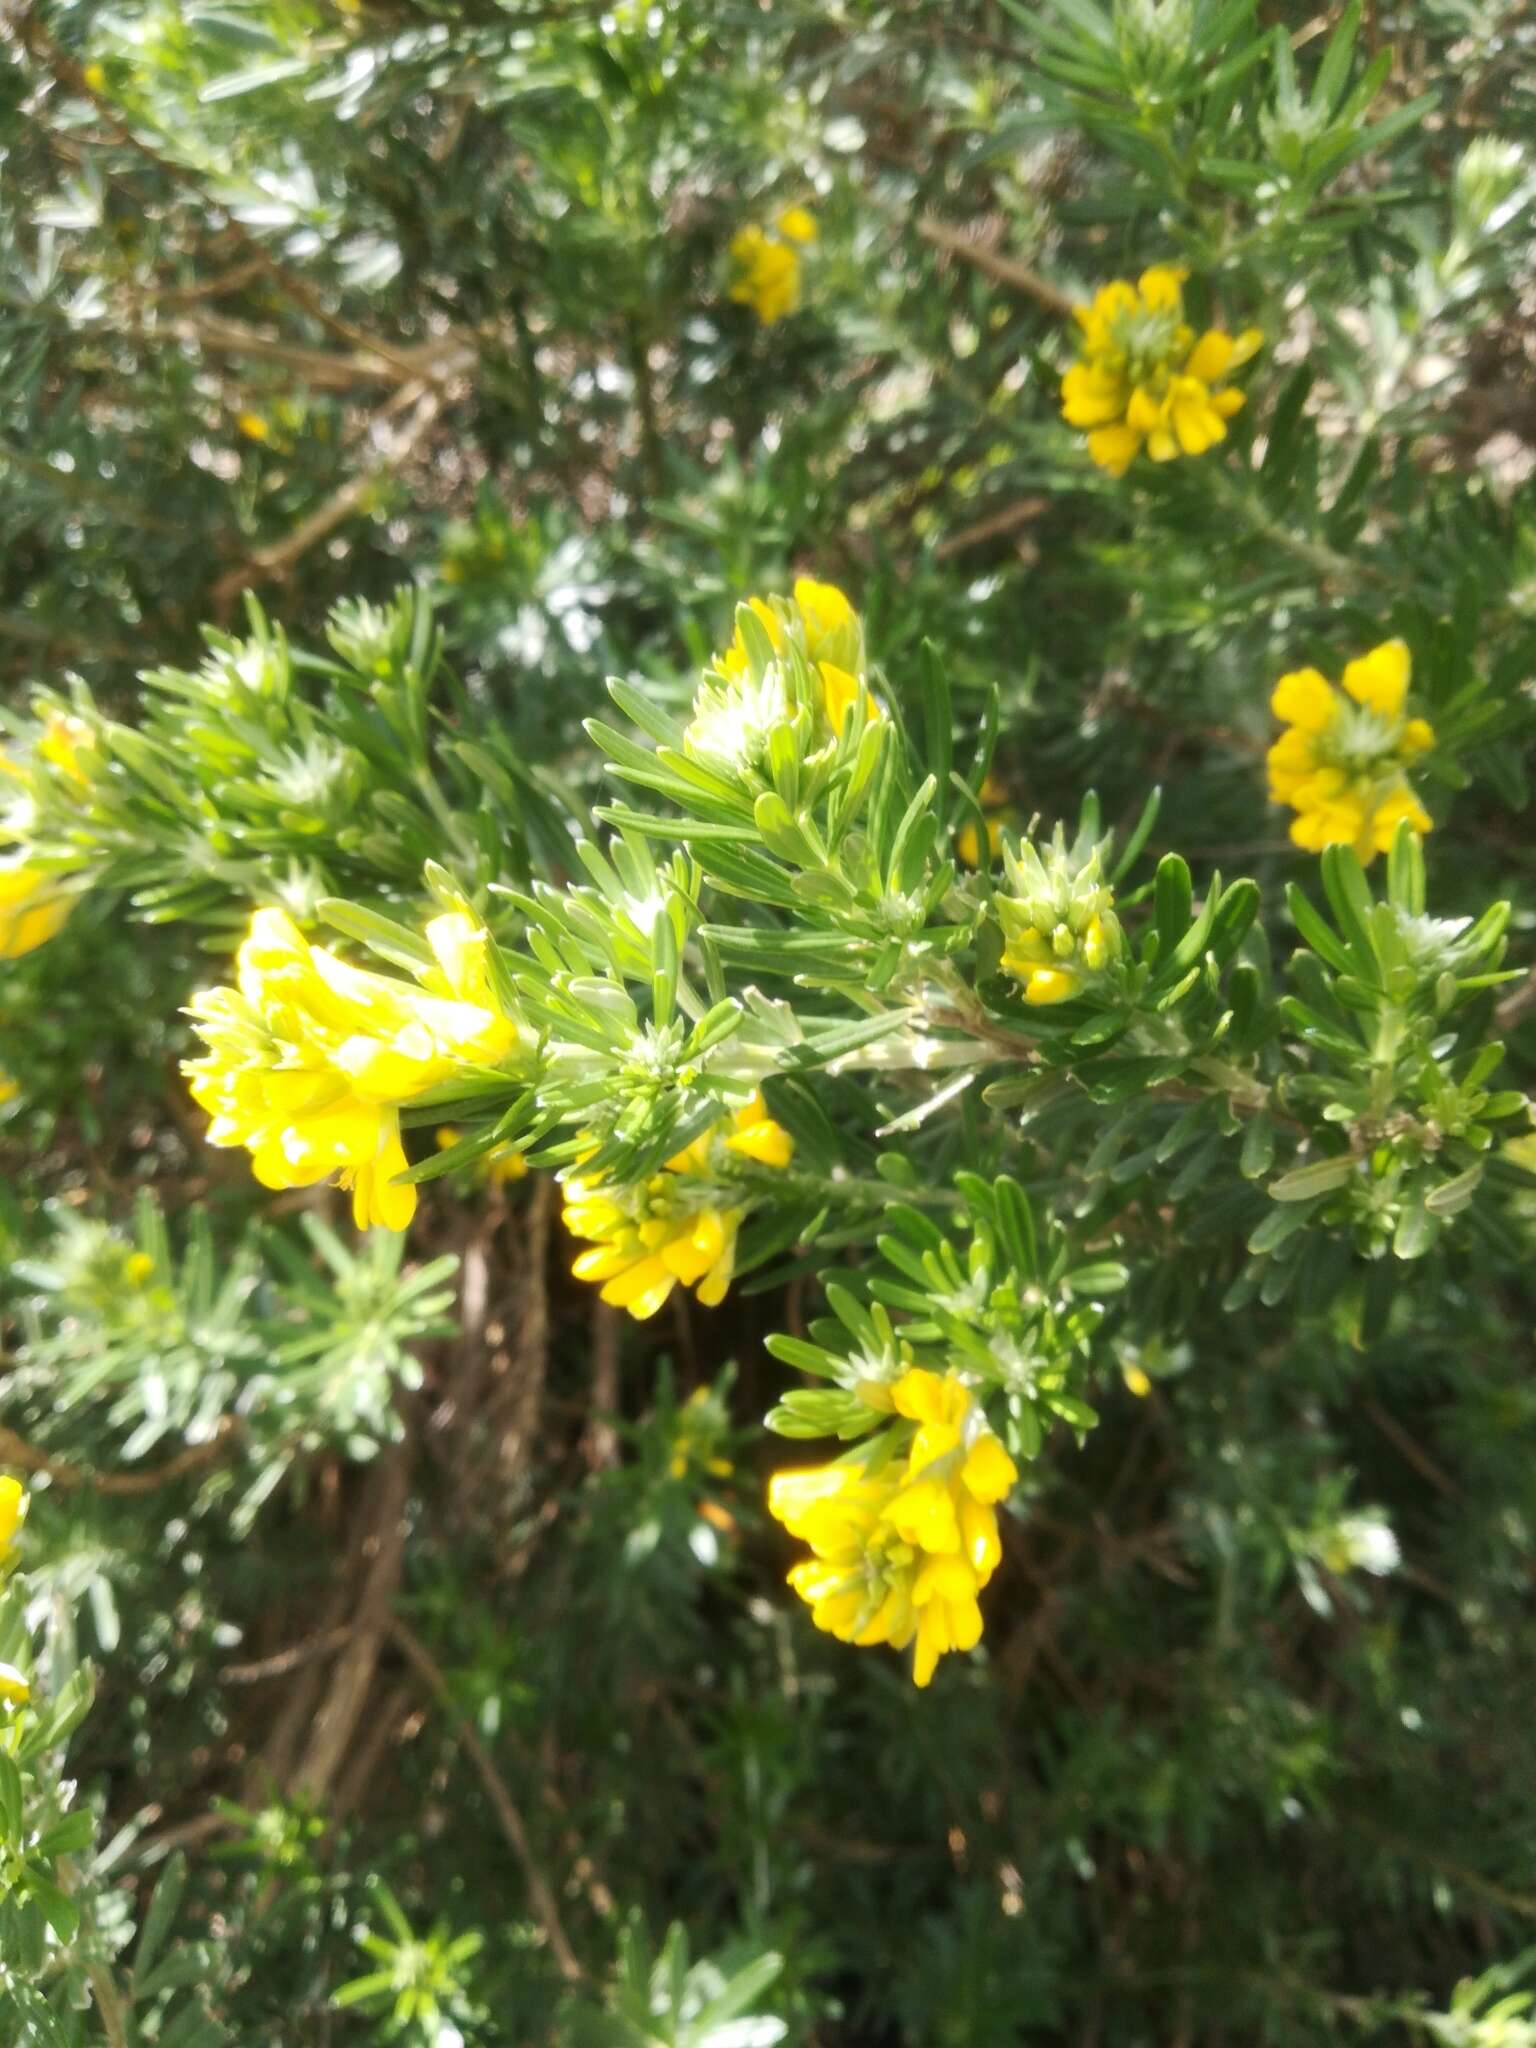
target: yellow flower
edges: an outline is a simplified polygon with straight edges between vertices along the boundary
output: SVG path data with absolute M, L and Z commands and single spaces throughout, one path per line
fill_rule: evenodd
M 883 709 L 866 685 L 863 625 L 851 602 L 837 586 L 803 577 L 795 579 L 792 598 L 750 596 L 745 605 L 760 623 L 775 654 L 782 656 L 792 640 L 804 657 L 819 687 L 820 709 L 833 738 L 841 738 L 857 705 L 866 723 L 883 719 Z M 756 678 L 739 624 L 730 643 L 716 654 L 711 666 L 726 688 L 707 678 L 697 696 L 684 743 L 692 754 L 738 767 L 750 765 L 766 748 L 771 730 L 794 715 L 787 678 L 777 662 Z
M 20 1093 L 20 1085 L 13 1075 L 0 1068 L 0 1108 L 16 1099 Z
M 797 309 L 801 301 L 802 261 L 796 243 L 815 238 L 804 236 L 783 228 L 781 215 L 780 230 L 787 240 L 753 225 L 740 229 L 730 242 L 730 254 L 737 273 L 728 293 L 733 302 L 749 306 L 763 325 L 771 325 Z M 791 208 L 790 214 L 798 217 L 800 210 Z
M 1006 805 L 1008 794 L 997 779 L 988 774 L 977 794 L 985 819 L 989 867 L 1002 846 L 1004 828 L 1002 816 L 993 815 Z M 981 847 L 980 836 L 974 819 L 968 819 L 955 834 L 955 852 L 962 865 L 975 869 L 981 865 Z
M 4 1571 L 13 1561 L 16 1551 L 16 1537 L 25 1520 L 29 1503 L 25 1489 L 19 1481 L 7 1475 L 0 1478 L 0 1571 Z
M 89 725 L 76 715 L 62 711 L 53 706 L 45 706 L 41 713 L 43 732 L 36 744 L 37 754 L 78 785 L 84 786 L 89 778 L 79 758 L 82 752 L 95 747 L 95 736 Z
M 814 217 L 806 208 L 798 206 L 792 206 L 785 209 L 778 215 L 775 225 L 779 234 L 791 241 L 802 244 L 814 244 L 819 238 L 819 229 Z
M 1344 667 L 1341 692 L 1313 667 L 1283 675 L 1272 693 L 1271 708 L 1286 727 L 1268 751 L 1269 798 L 1296 811 L 1289 833 L 1295 844 L 1314 852 L 1335 844 L 1351 846 L 1364 864 L 1389 847 L 1399 823 L 1405 820 L 1418 835 L 1429 831 L 1433 823 L 1407 781 L 1407 765 L 1434 745 L 1434 729 L 1424 718 L 1406 716 L 1412 661 L 1405 643 L 1394 638 Z
M 1171 266 L 1153 266 L 1134 284 L 1120 279 L 1102 287 L 1089 305 L 1075 310 L 1083 334 L 1081 359 L 1066 372 L 1062 385 L 1062 413 L 1068 424 L 1085 429 L 1092 461 L 1114 476 L 1122 476 L 1143 448 L 1157 462 L 1201 454 L 1226 436 L 1226 421 L 1244 405 L 1244 394 L 1224 383 L 1229 374 L 1251 358 L 1262 344 L 1261 331 L 1252 327 L 1236 337 L 1214 328 L 1198 338 L 1184 319 L 1182 287 L 1188 272 Z
M 140 1287 L 155 1274 L 155 1259 L 149 1254 L 142 1251 L 135 1251 L 127 1257 L 124 1267 L 124 1275 L 129 1284 L 135 1287 Z
M 209 1142 L 249 1149 L 257 1181 L 271 1188 L 305 1187 L 334 1176 L 352 1192 L 357 1227 L 406 1228 L 416 1208 L 415 1187 L 397 1184 L 408 1165 L 400 1139 L 398 1108 L 450 1079 L 465 1066 L 497 1066 L 517 1044 L 517 1027 L 493 1005 L 485 963 L 486 934 L 459 912 L 437 918 L 425 930 L 436 965 L 422 974 L 423 988 L 352 966 L 324 949 L 311 947 L 285 912 L 258 910 L 237 959 L 238 987 L 203 991 L 188 1005 L 210 1052 L 184 1065 L 194 1099 L 210 1114 Z
M 974 1647 L 983 1630 L 977 1595 L 992 1577 L 1001 1556 L 996 1507 L 1017 1481 L 1017 1469 L 963 1381 L 913 1367 L 888 1390 L 897 1415 L 915 1426 L 903 1460 L 874 1448 L 816 1469 L 776 1473 L 769 1487 L 769 1509 L 813 1554 L 790 1569 L 789 1583 L 811 1608 L 814 1625 L 848 1643 L 914 1646 L 913 1681 L 922 1688 L 930 1682 L 940 1655 Z
M 0 865 L 0 959 L 15 959 L 37 948 L 57 934 L 73 909 L 74 898 L 60 889 L 58 876 L 44 872 L 24 857 Z
M 12 1705 L 23 1705 L 31 1698 L 31 1684 L 17 1668 L 7 1663 L 0 1662 L 0 1701 Z
M 236 425 L 239 431 L 245 438 L 262 443 L 269 442 L 272 437 L 272 430 L 269 422 L 259 414 L 249 411 L 241 411 L 236 417 Z
M 1113 891 L 1102 877 L 1100 849 L 1067 848 L 1060 827 L 1043 857 L 1027 839 L 1015 850 L 1004 842 L 1004 862 L 1009 890 L 994 899 L 1005 934 L 1001 968 L 1022 983 L 1024 1000 L 1032 1006 L 1049 1006 L 1073 998 L 1119 954 L 1122 934 L 1113 907 Z
M 779 1169 L 790 1164 L 793 1141 L 768 1115 L 760 1094 L 741 1109 L 704 1133 L 638 1188 L 576 1175 L 565 1179 L 562 1216 L 572 1235 L 592 1241 L 592 1249 L 579 1253 L 571 1268 L 575 1277 L 601 1287 L 601 1299 L 643 1321 L 658 1312 L 678 1284 L 694 1289 L 701 1304 L 715 1307 L 725 1296 L 734 1268 L 736 1237 L 748 1204 L 721 1187 L 722 1151 Z
M 671 1478 L 682 1480 L 697 1466 L 701 1476 L 723 1479 L 732 1476 L 734 1469 L 732 1461 L 717 1454 L 715 1447 L 724 1425 L 711 1410 L 711 1390 L 701 1386 L 692 1392 L 680 1412 L 668 1466 Z

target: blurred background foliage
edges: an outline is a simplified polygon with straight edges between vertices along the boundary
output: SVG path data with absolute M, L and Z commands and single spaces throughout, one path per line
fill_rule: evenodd
M 691 2048 L 1406 2042 L 1530 2048 L 1536 1818 L 1536 1431 L 1530 1193 L 1426 1267 L 1366 1342 L 1348 1277 L 1224 1308 L 1233 1226 L 1214 1199 L 1093 1340 L 1100 1428 L 1031 1467 L 994 1589 L 988 1652 L 915 1695 L 897 1665 L 816 1638 L 781 1585 L 786 1552 L 763 1515 L 758 1420 L 782 1390 L 763 1335 L 805 1326 L 800 1283 L 622 1330 L 572 1282 L 547 1179 L 438 1182 L 405 1247 L 360 1243 L 323 1193 L 260 1201 L 240 1158 L 208 1151 L 177 1076 L 181 1004 L 271 871 L 296 912 L 338 887 L 409 898 L 438 832 L 471 880 L 519 883 L 558 857 L 558 806 L 595 800 L 597 759 L 579 732 L 615 672 L 680 705 L 738 598 L 806 570 L 847 588 L 898 686 L 928 635 L 944 648 L 962 724 L 1001 688 L 998 810 L 1071 819 L 1089 785 L 1127 826 L 1163 783 L 1153 847 L 1280 885 L 1303 868 L 1262 788 L 1274 678 L 1404 633 L 1441 743 L 1429 765 L 1431 896 L 1447 917 L 1512 899 L 1514 963 L 1530 959 L 1536 887 L 1526 803 L 1536 650 L 1536 20 L 1506 0 L 1304 5 L 1285 0 L 655 0 L 223 0 L 32 0 L 0 18 L 0 684 L 8 710 L 84 692 L 166 750 L 195 749 L 202 630 L 247 635 L 247 590 L 312 651 L 337 600 L 381 606 L 402 582 L 430 593 L 440 639 L 421 646 L 478 754 L 383 732 L 360 687 L 377 614 L 292 687 L 325 710 L 311 731 L 278 720 L 217 871 L 203 820 L 146 854 L 141 811 L 112 818 L 124 865 L 51 946 L 0 967 L 1 1460 L 35 1496 L 0 1644 L 56 1706 L 29 1753 L 25 1819 L 0 1775 L 0 2015 L 24 2043 L 686 2043 Z M 1064 304 L 1158 260 L 1187 263 L 1199 312 L 1265 336 L 1230 443 L 1203 460 L 1108 479 L 1058 417 Z M 732 236 L 794 204 L 815 214 L 800 309 L 766 327 L 730 296 Z M 1530 1086 L 1536 1007 L 1529 982 L 1500 993 L 1507 1087 Z

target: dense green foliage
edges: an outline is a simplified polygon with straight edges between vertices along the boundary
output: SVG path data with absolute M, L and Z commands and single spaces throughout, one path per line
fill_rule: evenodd
M 40 2046 L 219 2043 L 890 2048 L 1435 2041 L 1449 2048 L 1533 2048 L 1536 1630 L 1536 1138 L 1536 856 L 1526 819 L 1536 657 L 1535 26 L 1501 0 L 1305 7 L 1282 0 L 868 0 L 527 6 L 494 0 L 40 0 L 4 13 L 0 111 L 0 719 L 26 794 L 24 850 L 74 903 L 50 942 L 0 961 L 0 1467 L 30 1484 L 17 1573 L 0 1591 L 0 2040 Z M 420 1203 L 407 1234 L 357 1233 L 337 1192 L 258 1187 L 243 1150 L 211 1150 L 177 1063 L 201 1050 L 182 1009 L 267 907 L 361 966 L 430 976 L 427 919 L 484 920 L 494 1001 L 520 1022 L 517 1051 L 405 1098 Z M 910 1366 L 965 1372 L 1018 1463 L 982 1643 L 916 1691 L 900 1656 L 819 1635 L 783 1577 L 796 1551 L 764 1507 L 769 1471 L 857 1445 L 890 1419 L 868 1392 Z M 1079 303 L 1156 264 L 1183 266 L 1193 327 L 1261 334 L 1227 438 L 1201 456 L 1107 472 L 1060 413 Z M 1432 737 L 1412 773 L 1434 831 L 1400 828 L 1372 865 L 1294 845 L 1264 783 L 1276 682 L 1402 638 Z M 728 1298 L 632 1321 L 571 1276 L 558 1170 L 646 1184 L 758 1084 L 796 1152 L 719 1168 L 745 1219 Z M 700 752 L 695 691 L 734 625 L 754 687 L 784 666 L 789 710 L 750 759 Z M 863 620 L 832 647 L 868 690 L 834 716 L 791 616 L 734 612 L 801 574 L 839 585 Z M 808 210 L 796 309 L 764 325 L 738 297 L 733 237 Z M 1027 1000 L 1029 949 L 1050 912 L 1074 986 Z

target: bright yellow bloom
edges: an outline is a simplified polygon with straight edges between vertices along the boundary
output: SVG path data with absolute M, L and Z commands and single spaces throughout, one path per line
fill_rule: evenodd
M 725 1152 L 776 1168 L 788 1166 L 794 1147 L 788 1133 L 770 1118 L 759 1094 L 740 1110 L 709 1129 L 639 1187 L 574 1175 L 564 1181 L 563 1218 L 572 1235 L 592 1241 L 592 1249 L 579 1253 L 571 1268 L 576 1278 L 601 1286 L 601 1299 L 643 1321 L 658 1312 L 678 1284 L 694 1289 L 701 1304 L 714 1307 L 724 1298 L 733 1272 L 737 1234 L 747 1206 L 734 1191 L 721 1185 Z
M 1244 394 L 1224 383 L 1229 374 L 1251 358 L 1262 344 L 1261 331 L 1252 327 L 1236 337 L 1214 328 L 1198 338 L 1183 317 L 1183 268 L 1154 265 L 1135 284 L 1119 279 L 1099 289 L 1090 305 L 1075 309 L 1083 334 L 1081 359 L 1066 372 L 1062 385 L 1062 413 L 1068 424 L 1087 430 L 1088 451 L 1096 465 L 1120 477 L 1143 448 L 1157 462 L 1201 454 L 1226 436 L 1226 421 L 1244 405 Z
M 17 1098 L 21 1092 L 19 1082 L 11 1074 L 0 1068 L 0 1108 Z
M 1313 667 L 1283 675 L 1272 694 L 1271 708 L 1286 726 L 1267 756 L 1270 798 L 1296 811 L 1289 833 L 1295 844 L 1315 852 L 1334 844 L 1351 845 L 1363 864 L 1388 849 L 1400 821 L 1422 836 L 1433 824 L 1408 781 L 1407 766 L 1434 745 L 1434 729 L 1424 718 L 1405 715 L 1412 663 L 1405 643 L 1394 638 L 1344 667 L 1341 692 Z
M 58 876 L 45 872 L 24 858 L 0 864 L 0 959 L 17 959 L 49 941 L 62 927 L 74 906 L 74 897 L 60 889 Z
M 782 656 L 793 641 L 820 685 L 820 707 L 832 738 L 841 738 L 857 705 L 866 723 L 880 720 L 885 713 L 865 683 L 865 652 L 862 620 L 844 593 L 833 585 L 802 577 L 795 580 L 791 599 L 750 597 L 745 604 L 761 625 L 775 654 Z M 711 667 L 726 687 L 707 677 L 697 696 L 684 743 L 692 754 L 736 767 L 749 766 L 766 747 L 770 731 L 794 715 L 787 678 L 777 662 L 756 678 L 739 624 L 730 643 L 716 654 Z
M 10 1705 L 24 1705 L 31 1697 L 31 1684 L 16 1667 L 0 1661 L 0 1701 Z
M 814 219 L 802 208 L 786 208 L 769 232 L 754 224 L 743 228 L 730 240 L 730 254 L 737 273 L 728 293 L 733 301 L 750 307 L 763 325 L 771 325 L 800 307 L 802 287 L 802 261 L 798 246 L 815 241 L 817 233 Z
M 307 1187 L 335 1175 L 352 1192 L 356 1224 L 405 1229 L 416 1209 L 415 1188 L 397 1181 L 408 1168 L 399 1133 L 398 1109 L 452 1078 L 464 1068 L 498 1066 L 517 1044 L 517 1027 L 493 1004 L 485 960 L 486 934 L 461 912 L 438 917 L 425 930 L 436 966 L 423 972 L 421 987 L 349 965 L 327 950 L 310 946 L 284 911 L 258 910 L 237 959 L 238 987 L 203 991 L 188 1005 L 210 1052 L 185 1066 L 194 1098 L 210 1114 L 209 1142 L 249 1149 L 257 1181 L 271 1188 Z
M 269 442 L 273 434 L 270 424 L 262 415 L 249 411 L 242 411 L 236 415 L 236 425 L 240 433 L 248 439 L 259 442 Z
M 896 1415 L 915 1425 L 903 1459 L 867 1449 L 820 1468 L 778 1473 L 769 1484 L 769 1509 L 813 1554 L 790 1569 L 789 1583 L 811 1608 L 814 1625 L 848 1643 L 914 1645 L 913 1679 L 920 1688 L 929 1684 L 940 1655 L 974 1647 L 983 1630 L 977 1595 L 992 1577 L 1001 1556 L 996 1507 L 1017 1481 L 1017 1469 L 965 1384 L 956 1376 L 912 1368 L 889 1389 Z
M 25 1520 L 29 1503 L 25 1489 L 17 1479 L 7 1475 L 0 1478 L 0 1573 L 9 1567 L 15 1556 L 17 1535 Z

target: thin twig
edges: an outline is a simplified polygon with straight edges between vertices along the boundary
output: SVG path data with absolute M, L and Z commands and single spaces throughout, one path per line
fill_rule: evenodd
M 222 1417 L 211 1438 L 180 1453 L 162 1465 L 140 1471 L 111 1473 L 97 1472 L 67 1460 L 54 1458 L 0 1424 L 0 1464 L 10 1465 L 31 1473 L 44 1474 L 62 1489 L 88 1488 L 107 1495 L 136 1495 L 154 1491 L 217 1459 L 240 1427 L 235 1417 Z
M 399 395 L 404 400 L 419 398 L 416 410 L 397 439 L 387 448 L 378 461 L 355 474 L 280 541 L 264 546 L 218 580 L 210 594 L 214 609 L 221 609 L 243 590 L 285 574 L 306 552 L 352 515 L 381 476 L 407 462 L 442 409 L 443 394 L 440 388 L 424 389 L 419 383 Z
M 1071 299 L 1022 263 L 1001 255 L 930 217 L 924 217 L 917 222 L 916 233 L 931 246 L 953 255 L 994 279 L 1026 294 L 1057 318 L 1068 319 L 1074 316 L 1076 308 Z
M 535 1860 L 525 1823 L 485 1743 L 455 1701 L 441 1667 L 408 1625 L 396 1615 L 389 1623 L 390 1635 L 439 1702 L 480 1775 L 485 1791 L 507 1840 L 523 1870 L 533 1911 L 544 1931 L 557 1967 L 566 1982 L 581 1982 L 586 1975 L 565 1933 L 552 1889 Z

